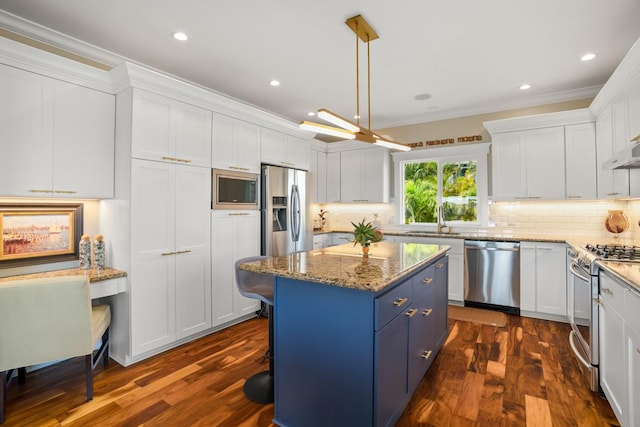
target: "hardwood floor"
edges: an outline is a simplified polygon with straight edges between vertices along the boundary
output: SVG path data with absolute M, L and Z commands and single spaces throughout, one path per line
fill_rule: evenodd
M 273 406 L 254 403 L 245 398 L 242 392 L 243 379 L 268 367 L 261 359 L 267 345 L 267 319 L 261 318 L 242 323 L 126 368 L 112 361 L 108 368 L 97 367 L 93 401 L 85 402 L 83 359 L 79 358 L 29 374 L 25 385 L 13 381 L 8 390 L 5 426 L 272 426 Z M 618 425 L 607 401 L 590 392 L 567 342 L 569 326 L 561 323 L 510 316 L 504 328 L 450 320 L 448 340 L 421 383 L 398 423 L 397 427 L 430 426 L 603 426 Z

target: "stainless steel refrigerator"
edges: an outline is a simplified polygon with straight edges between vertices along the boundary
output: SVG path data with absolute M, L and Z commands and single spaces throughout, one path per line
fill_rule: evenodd
M 280 256 L 295 252 L 312 250 L 313 240 L 310 193 L 311 183 L 310 174 L 304 171 L 267 165 L 262 165 L 261 189 L 262 237 L 261 251 L 263 255 L 274 256 Z

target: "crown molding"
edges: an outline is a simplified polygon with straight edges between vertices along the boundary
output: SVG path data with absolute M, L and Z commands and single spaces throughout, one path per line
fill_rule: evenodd
M 107 72 L 60 56 L 7 38 L 0 37 L 0 63 L 31 72 L 111 94 L 114 93 L 111 85 L 111 81 Z
M 483 122 L 484 127 L 492 134 L 507 132 L 558 126 L 563 126 L 584 123 L 595 122 L 595 117 L 590 108 L 579 109 L 543 114 L 490 121 Z
M 597 116 L 620 94 L 631 81 L 636 74 L 640 72 L 640 37 L 628 52 L 590 105 L 591 110 Z

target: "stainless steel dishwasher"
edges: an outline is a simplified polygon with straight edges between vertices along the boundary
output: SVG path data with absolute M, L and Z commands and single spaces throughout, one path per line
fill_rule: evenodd
M 465 306 L 492 309 L 516 314 L 520 314 L 520 263 L 519 242 L 479 241 L 465 241 L 465 255 L 464 259 L 465 267 L 464 294 Z

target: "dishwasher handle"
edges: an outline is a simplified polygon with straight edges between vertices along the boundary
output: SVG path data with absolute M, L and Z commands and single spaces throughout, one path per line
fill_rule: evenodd
M 519 248 L 507 248 L 489 247 L 469 246 L 465 246 L 466 251 L 467 250 L 471 250 L 490 251 L 504 251 L 519 252 Z

